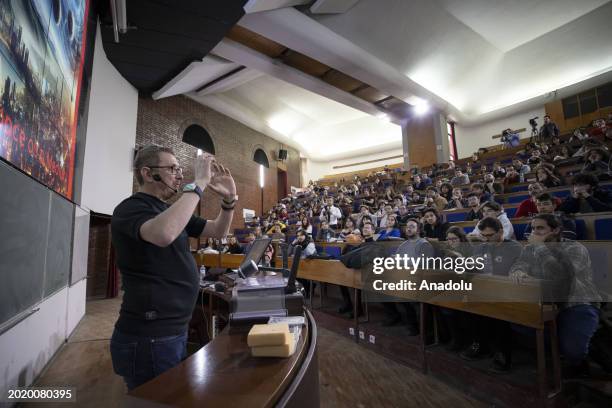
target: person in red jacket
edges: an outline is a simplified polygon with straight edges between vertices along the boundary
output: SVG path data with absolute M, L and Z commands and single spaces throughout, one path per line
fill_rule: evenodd
M 537 214 L 538 210 L 536 204 L 536 197 L 545 191 L 545 187 L 541 183 L 535 182 L 528 185 L 528 190 L 530 197 L 524 200 L 520 203 L 514 218 L 518 218 L 530 216 Z M 553 198 L 555 207 L 559 205 L 562 201 L 557 197 Z

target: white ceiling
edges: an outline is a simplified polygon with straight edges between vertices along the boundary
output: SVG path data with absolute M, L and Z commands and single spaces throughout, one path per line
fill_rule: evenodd
M 477 122 L 479 115 L 517 104 L 608 71 L 612 69 L 612 2 L 600 0 L 510 0 L 363 0 L 344 14 L 323 16 L 311 15 L 313 19 L 395 69 L 405 77 L 439 96 L 451 106 L 459 121 Z M 372 21 L 385 21 L 371 30 Z
M 507 52 L 515 48 L 562 26 L 592 11 L 608 2 L 609 0 L 491 0 L 438 0 L 445 10 L 462 23 L 471 29 L 502 52 Z
M 270 6 L 304 1 L 263 0 L 253 5 L 268 10 L 245 15 L 238 24 L 410 103 L 418 99 L 427 101 L 437 109 L 463 125 L 475 125 L 539 106 L 569 90 L 576 92 L 609 80 L 612 70 L 612 1 L 601 0 L 360 0 L 345 12 L 338 14 L 315 14 L 307 7 L 285 7 L 269 10 Z M 401 145 L 399 127 L 377 118 L 379 111 L 373 105 L 225 39 L 213 51 L 222 60 L 213 60 L 210 67 L 191 66 L 191 72 L 184 72 L 160 92 L 158 97 L 176 93 L 183 93 L 283 142 L 302 150 L 305 155 L 320 160 L 355 156 L 356 152 L 382 151 Z M 222 71 L 241 65 L 248 67 L 229 83 L 218 84 L 197 94 L 193 92 L 213 78 L 209 76 L 199 80 L 198 71 Z M 218 64 L 225 59 L 233 65 Z
M 401 146 L 401 128 L 397 125 L 342 104 L 286 82 L 267 75 L 263 75 L 237 87 L 212 95 L 191 94 L 190 98 L 221 111 L 257 130 L 270 134 L 283 143 L 291 145 L 300 150 L 304 156 L 323 161 L 353 156 L 364 151 L 375 152 L 382 151 Z

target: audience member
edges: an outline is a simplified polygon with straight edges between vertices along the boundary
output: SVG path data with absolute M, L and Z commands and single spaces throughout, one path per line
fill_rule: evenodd
M 482 219 L 483 215 L 479 205 L 481 205 L 479 195 L 473 192 L 472 192 L 467 195 L 467 203 L 470 210 L 466 215 L 465 221 L 469 221 L 478 220 Z
M 228 244 L 227 248 L 226 253 L 231 254 L 243 254 L 244 250 L 242 246 L 238 243 L 237 238 L 232 235 L 228 237 Z
M 596 175 L 599 175 L 604 173 L 607 174 L 609 170 L 609 164 L 610 156 L 608 151 L 601 148 L 592 148 L 585 156 L 586 158 L 584 166 L 581 172 L 586 173 L 592 173 Z
M 342 214 L 339 208 L 334 205 L 334 200 L 332 197 L 328 197 L 326 202 L 326 206 L 321 210 L 320 215 L 320 219 L 325 219 L 328 223 L 331 228 L 338 229 L 338 221 L 342 219 Z
M 426 190 L 426 194 L 425 205 L 436 208 L 439 212 L 445 209 L 448 203 L 446 199 L 440 195 L 437 188 L 433 186 L 429 186 Z
M 521 202 L 515 214 L 515 218 L 518 218 L 530 216 L 537 214 L 537 208 L 535 200 L 535 197 L 544 192 L 545 188 L 539 182 L 536 182 L 529 184 L 528 189 L 529 197 Z M 561 202 L 558 198 L 557 205 Z
M 521 182 L 521 178 L 518 172 L 515 168 L 514 166 L 508 166 L 506 169 L 506 175 L 503 182 L 504 190 L 507 193 L 511 191 L 510 186 L 511 184 L 515 184 Z
M 491 201 L 481 204 L 481 210 L 483 215 L 483 219 L 488 217 L 493 218 L 499 220 L 503 228 L 503 234 L 502 236 L 504 240 L 508 240 L 515 239 L 514 229 L 511 223 L 506 214 L 499 203 Z M 480 236 L 480 229 L 475 228 L 473 232 L 469 236 Z
M 297 230 L 304 230 L 307 234 L 312 235 L 313 229 L 313 227 L 310 222 L 308 217 L 307 216 L 303 216 L 300 220 Z
M 523 163 L 520 159 L 516 158 L 514 159 L 513 160 L 513 165 L 516 171 L 518 172 L 519 176 L 519 180 L 520 182 L 524 182 L 525 175 L 531 172 L 531 169 L 529 165 Z
M 556 177 L 550 169 L 546 166 L 541 165 L 536 168 L 536 181 L 542 185 L 547 188 L 551 188 L 560 186 L 562 184 L 560 179 Z
M 378 227 L 382 229 L 386 228 L 387 227 L 388 219 L 391 215 L 395 216 L 395 214 L 393 207 L 389 204 L 384 204 L 381 214 L 382 214 L 379 218 L 379 220 Z
M 415 191 L 416 190 L 421 191 L 425 191 L 427 184 L 424 180 L 422 180 L 421 176 L 417 174 L 413 176 L 413 183 L 412 185 Z
M 471 192 L 475 193 L 479 196 L 480 202 L 484 202 L 492 200 L 491 199 L 491 195 L 490 193 L 485 191 L 483 185 L 479 183 L 475 183 L 471 185 Z
M 269 236 L 271 238 L 274 240 L 285 240 L 285 235 L 281 230 L 281 226 L 279 222 L 275 223 Z
M 458 187 L 454 187 L 452 191 L 452 195 L 445 209 L 447 210 L 458 209 L 466 208 L 468 205 L 467 200 L 463 198 L 462 189 Z
M 322 221 L 316 237 L 316 241 L 325 242 L 331 242 L 336 236 L 335 232 L 330 228 L 328 223 L 326 221 Z
M 532 215 L 543 214 L 552 214 L 557 216 L 561 222 L 562 228 L 562 237 L 566 239 L 570 239 L 574 240 L 577 239 L 576 229 L 576 225 L 574 220 L 565 216 L 563 213 L 555 213 L 556 200 L 560 201 L 557 197 L 553 197 L 548 193 L 541 193 L 535 197 L 535 201 L 537 209 L 537 214 Z M 524 232 L 524 239 L 527 239 L 531 233 L 531 224 L 528 224 Z
M 436 208 L 429 207 L 422 211 L 423 223 L 423 235 L 427 238 L 443 241 L 446 239 L 446 232 L 449 227 L 449 223 L 444 222 L 440 214 Z
M 292 247 L 300 246 L 302 249 L 301 258 L 305 258 L 312 255 L 316 254 L 316 247 L 314 243 L 306 232 L 302 230 L 297 231 L 297 236 L 292 243 L 291 242 Z
M 455 172 L 455 176 L 451 179 L 450 183 L 452 186 L 456 186 L 465 185 L 470 183 L 470 180 L 468 175 L 463 173 L 460 169 L 456 169 Z
M 501 162 L 496 161 L 493 165 L 493 175 L 495 179 L 503 179 L 506 175 L 506 169 L 499 163 Z
M 446 182 L 443 182 L 439 188 L 440 194 L 443 197 L 449 202 L 452 198 L 453 187 L 450 183 Z
M 563 356 L 576 371 L 584 373 L 587 369 L 586 359 L 589 349 L 589 343 L 599 324 L 599 303 L 601 299 L 598 290 L 593 281 L 593 272 L 589 252 L 580 242 L 563 239 L 561 235 L 562 226 L 559 220 L 552 214 L 543 214 L 535 216 L 531 224 L 532 232 L 529 238 L 529 243 L 511 269 L 510 276 L 517 283 L 521 283 L 530 277 L 540 279 L 562 281 L 567 289 L 562 298 L 553 299 L 561 310 L 556 318 L 560 349 Z
M 574 177 L 572 184 L 572 191 L 571 196 L 567 197 L 558 208 L 559 211 L 566 213 L 582 213 L 612 211 L 612 200 L 608 191 L 599 188 L 597 179 L 594 175 L 582 173 Z
M 387 240 L 391 238 L 400 238 L 400 234 L 399 225 L 397 221 L 397 216 L 394 212 L 388 215 L 386 222 L 386 227 L 380 231 L 377 241 Z

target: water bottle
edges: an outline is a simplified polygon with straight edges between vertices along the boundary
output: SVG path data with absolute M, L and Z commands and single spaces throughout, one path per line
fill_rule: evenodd
M 200 284 L 204 284 L 205 283 L 206 273 L 206 269 L 204 265 L 203 264 L 200 268 Z

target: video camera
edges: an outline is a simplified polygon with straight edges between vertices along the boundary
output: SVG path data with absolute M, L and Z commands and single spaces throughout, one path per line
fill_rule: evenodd
M 536 121 L 537 118 L 538 120 L 538 117 L 534 117 L 529 120 L 529 123 L 532 129 L 532 131 L 537 130 L 538 124 Z

